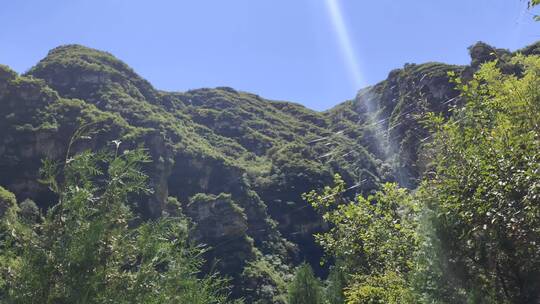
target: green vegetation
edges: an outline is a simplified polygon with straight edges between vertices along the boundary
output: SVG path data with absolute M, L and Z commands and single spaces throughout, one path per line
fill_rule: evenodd
M 328 277 L 326 281 L 326 286 L 324 291 L 324 295 L 325 303 L 330 304 L 340 304 L 345 303 L 345 297 L 344 290 L 346 286 L 347 280 L 344 270 L 341 267 L 335 266 L 331 268 L 331 269 Z
M 77 45 L 60 46 L 22 76 L 0 65 L 0 186 L 0 235 L 0 302 L 25 303 L 37 299 L 57 303 L 131 302 L 208 303 L 240 299 L 247 303 L 536 303 L 540 287 L 533 278 L 539 277 L 538 252 L 538 109 L 539 42 L 513 53 L 478 42 L 469 49 L 471 65 L 455 66 L 439 63 L 409 64 L 391 72 L 386 80 L 360 91 L 355 98 L 324 112 L 316 112 L 294 103 L 266 100 L 258 96 L 224 87 L 171 93 L 158 91 L 113 55 Z M 85 151 L 113 151 L 93 154 Z
M 406 279 L 413 269 L 414 252 L 417 246 L 416 225 L 415 220 L 418 209 L 408 192 L 404 189 L 399 188 L 394 184 L 386 184 L 380 192 L 366 198 L 359 196 L 355 202 L 347 203 L 347 199 L 341 196 L 346 187 L 340 177 L 336 176 L 334 187 L 326 187 L 321 194 L 313 191 L 305 195 L 306 199 L 323 214 L 324 219 L 332 224 L 330 231 L 317 235 L 317 240 L 329 256 L 337 260 L 339 266 L 347 275 L 348 284 L 345 293 L 348 303 L 415 303 L 412 299 Z
M 538 0 L 528 0 L 527 5 L 528 3 L 528 9 L 531 9 L 539 5 L 540 3 L 540 1 Z M 534 20 L 536 21 L 540 21 L 540 16 L 536 15 L 534 15 Z
M 12 267 L 17 267 L 18 261 L 17 255 L 19 251 L 18 248 L 17 235 L 14 231 L 24 231 L 22 230 L 17 218 L 17 212 L 18 210 L 15 195 L 0 186 L 0 302 L 4 302 L 6 299 L 6 293 L 7 287 L 11 282 L 13 278 Z
M 497 62 L 486 62 L 470 81 L 455 80 L 466 103 L 448 119 L 438 115 L 428 115 L 427 121 L 434 132 L 434 138 L 428 147 L 433 154 L 426 179 L 415 192 L 411 193 L 392 184 L 385 184 L 377 194 L 366 197 L 359 196 L 352 202 L 342 196 L 346 185 L 337 175 L 333 187 L 326 187 L 320 192 L 313 191 L 304 195 L 332 226 L 330 230 L 317 236 L 317 241 L 347 274 L 347 285 L 344 289 L 347 303 L 536 303 L 540 298 L 538 278 L 540 274 L 540 211 L 539 207 L 540 161 L 538 154 L 540 135 L 538 116 L 540 95 L 537 84 L 540 79 L 540 56 L 516 56 L 510 62 L 523 70 L 521 77 L 502 74 Z
M 258 96 L 225 88 L 195 90 L 182 93 L 169 93 L 156 90 L 127 66 L 110 54 L 77 45 L 57 47 L 26 74 L 18 75 L 7 69 L 0 80 L 0 86 L 6 88 L 0 95 L 0 122 L 7 135 L 0 146 L 0 184 L 12 188 L 17 188 L 23 199 L 32 198 L 42 210 L 54 205 L 50 191 L 37 182 L 39 163 L 42 158 L 63 159 L 70 138 L 80 125 L 91 125 L 94 132 L 72 146 L 74 151 L 96 150 L 118 142 L 131 149 L 143 143 L 155 162 L 144 164 L 153 192 L 139 196 L 133 210 L 144 219 L 161 217 L 169 197 L 176 198 L 185 208 L 198 193 L 214 195 L 227 194 L 246 218 L 241 229 L 224 230 L 231 235 L 220 237 L 221 232 L 195 223 L 195 235 L 204 236 L 196 239 L 217 250 L 209 250 L 206 257 L 215 258 L 217 270 L 232 278 L 233 283 L 246 282 L 247 276 L 261 285 L 250 289 L 254 292 L 263 286 L 272 286 L 271 298 L 283 296 L 282 282 L 257 280 L 261 276 L 245 269 L 248 265 L 259 265 L 261 261 L 275 260 L 276 278 L 287 277 L 299 260 L 298 251 L 306 251 L 311 262 L 318 260 L 320 253 L 310 235 L 321 229 L 321 219 L 301 198 L 302 193 L 329 183 L 337 170 L 348 183 L 357 180 L 359 175 L 371 178 L 365 191 L 376 188 L 381 162 L 366 149 L 360 148 L 342 158 L 355 143 L 349 136 L 336 135 L 326 114 L 313 111 L 296 104 L 265 100 Z M 204 219 L 196 212 L 204 212 L 191 206 L 195 211 L 188 216 L 196 222 Z M 232 296 L 250 298 L 239 285 Z M 215 216 L 220 225 L 226 225 L 229 217 Z M 229 258 L 231 250 L 239 250 L 236 258 Z M 346 166 L 351 159 L 355 159 L 355 166 Z
M 16 216 L 12 215 L 2 219 L 2 227 L 11 229 L 10 237 L 6 238 L 2 229 L 0 264 L 2 276 L 0 283 L 0 297 L 3 303 L 209 303 L 223 303 L 226 298 L 223 287 L 223 282 L 211 276 L 197 278 L 201 262 L 199 249 L 190 245 L 187 238 L 188 226 L 184 218 L 166 218 L 134 226 L 135 218 L 130 209 L 129 197 L 135 194 L 150 191 L 146 185 L 147 176 L 141 172 L 141 166 L 150 160 L 143 150 L 139 149 L 118 155 L 106 152 L 94 154 L 85 152 L 69 158 L 63 167 L 47 160 L 43 165 L 42 180 L 50 186 L 59 197 L 58 203 L 50 209 L 38 225 L 27 227 L 15 224 Z M 6 197 L 14 203 L 13 197 L 2 189 L 2 201 Z
M 441 118 L 433 118 L 435 127 L 438 131 L 432 146 L 436 154 L 433 165 L 433 175 L 422 187 L 421 201 L 438 215 L 433 221 L 435 234 L 440 239 L 442 248 L 434 251 L 445 254 L 448 263 L 440 270 L 455 276 L 456 285 L 445 283 L 445 292 L 464 295 L 474 301 L 494 299 L 504 303 L 533 303 L 540 298 L 538 278 L 540 274 L 539 243 L 540 213 L 538 207 L 537 185 L 540 179 L 538 152 L 538 116 L 540 93 L 537 88 L 540 73 L 540 58 L 535 56 L 526 57 L 518 56 L 512 61 L 525 71 L 520 77 L 502 74 L 496 62 L 486 63 L 470 82 L 459 85 L 467 101 L 466 106 L 447 122 L 441 123 Z
M 313 271 L 310 266 L 306 264 L 302 264 L 298 268 L 292 281 L 289 287 L 288 294 L 288 304 L 318 304 L 322 303 L 322 291 L 319 280 L 315 277 Z

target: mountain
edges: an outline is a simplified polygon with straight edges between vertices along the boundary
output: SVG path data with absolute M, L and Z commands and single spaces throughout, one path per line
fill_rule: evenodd
M 234 297 L 244 297 L 247 302 L 283 302 L 285 283 L 291 275 L 292 267 L 307 260 L 321 276 L 328 270 L 319 264 L 323 251 L 314 243 L 313 234 L 329 229 L 322 218 L 302 198 L 302 193 L 330 184 L 338 172 L 351 187 L 347 193 L 351 196 L 370 193 L 387 181 L 396 181 L 409 188 L 415 187 L 421 174 L 429 164 L 422 148 L 431 136 L 421 123 L 427 112 L 434 112 L 452 116 L 452 109 L 462 104 L 449 73 L 469 79 L 481 63 L 497 59 L 501 68 L 508 73 L 520 73 L 508 60 L 517 53 L 540 54 L 539 43 L 514 53 L 479 43 L 470 48 L 472 60 L 470 66 L 456 66 L 439 63 L 409 64 L 391 72 L 386 80 L 360 91 L 356 97 L 324 112 L 317 112 L 294 103 L 268 100 L 256 95 L 224 87 L 183 92 L 165 92 L 156 89 L 124 63 L 110 54 L 78 45 L 61 46 L 53 50 L 25 74 L 19 75 L 6 66 L 0 66 L 0 185 L 15 193 L 18 201 L 33 199 L 41 209 L 48 209 L 57 199 L 38 179 L 43 158 L 63 162 L 73 154 L 88 149 L 95 151 L 116 146 L 121 152 L 144 145 L 153 160 L 143 169 L 149 176 L 153 193 L 137 199 L 135 209 L 142 220 L 156 218 L 172 210 L 171 206 L 179 204 L 193 223 L 192 239 L 208 246 L 206 266 L 232 278 Z

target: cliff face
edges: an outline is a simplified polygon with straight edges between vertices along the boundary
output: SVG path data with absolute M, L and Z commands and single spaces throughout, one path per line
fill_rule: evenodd
M 427 112 L 448 113 L 451 108 L 460 104 L 459 95 L 451 81 L 448 72 L 452 72 L 459 77 L 466 68 L 438 63 L 428 63 L 420 65 L 407 64 L 401 69 L 390 72 L 387 80 L 359 92 L 354 101 L 347 102 L 327 112 L 335 130 L 356 128 L 360 131 L 356 134 L 343 133 L 356 141 L 357 145 L 364 147 L 378 159 L 386 164 L 385 178 L 397 181 L 403 186 L 413 188 L 416 183 L 422 169 L 422 165 L 419 160 L 422 143 L 429 139 L 429 134 L 421 122 Z
M 310 262 L 322 273 L 319 262 L 322 252 L 314 243 L 312 234 L 328 228 L 319 216 L 301 198 L 301 193 L 330 184 L 334 173 L 340 173 L 348 184 L 357 186 L 347 194 L 368 193 L 386 181 L 399 181 L 403 186 L 414 187 L 425 164 L 422 160 L 422 143 L 429 141 L 429 134 L 420 123 L 426 112 L 448 113 L 461 102 L 448 76 L 449 71 L 467 78 L 482 63 L 497 54 L 502 66 L 512 72 L 518 72 L 507 61 L 515 54 L 479 44 L 471 48 L 472 66 L 463 67 L 434 63 L 418 65 L 409 64 L 390 73 L 387 80 L 359 92 L 355 98 L 325 112 L 315 112 L 293 103 L 266 100 L 258 96 L 228 88 L 202 89 L 179 93 L 158 91 L 125 64 L 109 54 L 77 45 L 62 46 L 54 49 L 25 75 L 18 75 L 5 66 L 0 67 L 0 184 L 17 195 L 18 200 L 33 199 L 43 209 L 55 204 L 55 197 L 38 181 L 41 159 L 49 158 L 62 162 L 71 154 L 87 149 L 96 150 L 113 148 L 120 141 L 119 150 L 131 149 L 141 144 L 146 147 L 153 160 L 146 168 L 154 194 L 137 200 L 136 210 L 145 218 L 158 217 L 167 210 L 169 202 L 177 202 L 194 223 L 193 238 L 210 246 L 206 257 L 224 274 L 232 277 L 235 288 L 232 295 L 270 302 L 283 302 L 284 280 L 289 274 L 290 266 L 305 260 Z M 522 53 L 535 54 L 539 47 L 530 45 Z M 80 131 L 85 136 L 73 137 Z

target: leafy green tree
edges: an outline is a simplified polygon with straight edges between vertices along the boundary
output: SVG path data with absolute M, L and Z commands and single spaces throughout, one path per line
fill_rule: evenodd
M 313 191 L 304 196 L 323 216 L 331 225 L 331 230 L 315 237 L 329 255 L 343 264 L 350 278 L 345 291 L 347 303 L 537 303 L 540 298 L 540 168 L 540 115 L 540 57 L 517 56 L 509 62 L 518 75 L 501 72 L 496 61 L 485 63 L 469 82 L 455 81 L 466 103 L 448 119 L 434 115 L 427 116 L 435 135 L 427 150 L 433 156 L 423 183 L 412 195 L 392 184 L 384 185 L 381 191 L 367 198 L 358 197 L 353 203 L 344 198 L 345 184 L 337 175 L 334 187 L 327 187 L 320 193 Z
M 69 157 L 63 166 L 45 160 L 42 171 L 43 179 L 59 197 L 58 203 L 47 212 L 42 222 L 34 232 L 18 240 L 22 252 L 9 282 L 4 282 L 8 303 L 223 303 L 226 298 L 223 292 L 223 282 L 213 276 L 200 278 L 196 277 L 201 265 L 200 250 L 190 244 L 187 237 L 188 225 L 185 219 L 172 217 L 140 224 L 129 208 L 131 197 L 149 192 L 146 183 L 147 177 L 141 170 L 143 164 L 150 160 L 142 148 L 120 154 L 100 152 L 95 154 L 88 152 Z M 0 260 L 5 260 L 6 253 L 2 251 Z
M 334 266 L 331 269 L 328 277 L 326 281 L 326 286 L 324 292 L 324 304 L 341 304 L 345 303 L 345 297 L 344 290 L 346 287 L 347 282 L 346 281 L 346 275 L 341 267 Z
M 537 303 L 540 298 L 540 196 L 540 127 L 540 90 L 538 86 L 540 79 L 540 58 L 518 56 L 511 62 L 522 71 L 519 77 L 503 74 L 497 67 L 496 62 L 485 63 L 470 82 L 463 84 L 457 80 L 467 104 L 448 121 L 435 117 L 431 120 L 438 131 L 431 148 L 435 155 L 430 177 L 421 188 L 423 205 L 432 210 L 432 230 L 425 242 L 432 245 L 435 256 L 424 256 L 424 265 L 439 265 L 435 267 L 423 266 L 428 274 L 440 281 L 457 283 L 453 294 L 460 294 L 463 301 L 478 303 Z M 439 269 L 439 274 L 429 271 Z M 429 252 L 430 246 L 423 250 Z
M 311 268 L 308 264 L 304 263 L 297 270 L 293 279 L 289 286 L 288 295 L 288 304 L 322 304 L 322 292 L 319 280 L 315 276 Z
M 417 299 L 405 277 L 399 273 L 391 271 L 387 271 L 386 273 L 380 275 L 378 274 L 368 276 L 364 276 L 361 280 L 354 281 L 348 288 L 345 293 L 348 304 L 363 304 L 367 303 L 372 304 L 393 304 L 418 303 Z
M 16 205 L 16 200 L 15 195 L 2 187 L 0 187 L 0 218 L 11 216 L 13 209 Z
M 540 0 L 530 0 L 526 3 L 528 3 L 528 8 L 531 9 L 539 5 L 540 4 Z M 540 21 L 540 16 L 538 15 L 534 15 L 534 20 L 536 21 Z
M 382 190 L 373 195 L 366 198 L 359 196 L 354 202 L 350 202 L 342 197 L 345 187 L 344 183 L 337 174 L 334 187 L 326 187 L 321 194 L 313 191 L 303 196 L 318 210 L 323 214 L 323 218 L 332 225 L 330 231 L 315 236 L 317 240 L 330 256 L 336 258 L 352 278 L 346 290 L 347 303 L 405 303 L 412 302 L 412 291 L 407 280 L 409 274 L 413 268 L 414 253 L 417 245 L 415 216 L 418 210 L 414 201 L 409 193 L 393 184 L 385 184 Z
M 42 220 L 40 211 L 36 204 L 33 200 L 27 199 L 25 200 L 19 204 L 19 209 L 18 213 L 20 221 L 29 226 L 36 224 L 41 220 Z
M 8 287 L 12 281 L 14 273 L 18 269 L 20 249 L 18 239 L 23 235 L 19 235 L 20 232 L 28 232 L 24 228 L 23 230 L 17 215 L 18 211 L 18 206 L 16 200 L 15 195 L 8 191 L 2 187 L 0 187 L 0 302 L 3 303 L 7 301 L 7 293 Z

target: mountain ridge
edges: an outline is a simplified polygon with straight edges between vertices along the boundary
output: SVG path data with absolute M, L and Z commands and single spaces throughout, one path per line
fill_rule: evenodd
M 154 218 L 169 210 L 171 204 L 179 204 L 194 223 L 192 238 L 211 247 L 206 256 L 210 265 L 215 262 L 222 273 L 233 278 L 233 297 L 279 302 L 285 290 L 282 282 L 277 277 L 288 278 L 291 274 L 291 267 L 306 260 L 323 276 L 327 270 L 318 264 L 323 252 L 313 241 L 313 233 L 328 230 L 327 224 L 301 197 L 302 193 L 330 184 L 338 172 L 353 189 L 347 195 L 371 193 L 386 181 L 394 181 L 413 189 L 425 166 L 422 145 L 430 136 L 422 124 L 424 113 L 433 112 L 451 115 L 451 109 L 460 106 L 459 93 L 455 90 L 448 72 L 466 78 L 483 62 L 498 59 L 501 66 L 515 73 L 515 68 L 507 60 L 516 54 L 479 43 L 470 48 L 471 66 L 455 66 L 438 63 L 410 64 L 391 72 L 385 81 L 361 90 L 355 98 L 326 111 L 318 112 L 294 103 L 267 100 L 257 95 L 224 87 L 176 92 L 159 91 L 112 54 L 77 45 L 58 46 L 26 73 L 19 75 L 4 65 L 0 67 L 0 126 L 5 132 L 0 142 L 0 184 L 17 195 L 18 200 L 32 199 L 43 209 L 54 204 L 55 198 L 39 181 L 39 168 L 44 157 L 64 161 L 73 134 L 85 126 L 90 126 L 88 139 L 78 140 L 70 147 L 73 152 L 110 148 L 112 141 L 120 141 L 120 150 L 128 150 L 144 144 L 153 161 L 146 168 L 154 194 L 138 198 L 136 209 L 142 218 Z M 536 43 L 519 52 L 538 55 L 540 49 Z M 208 223 L 212 223 L 223 229 L 215 229 Z

